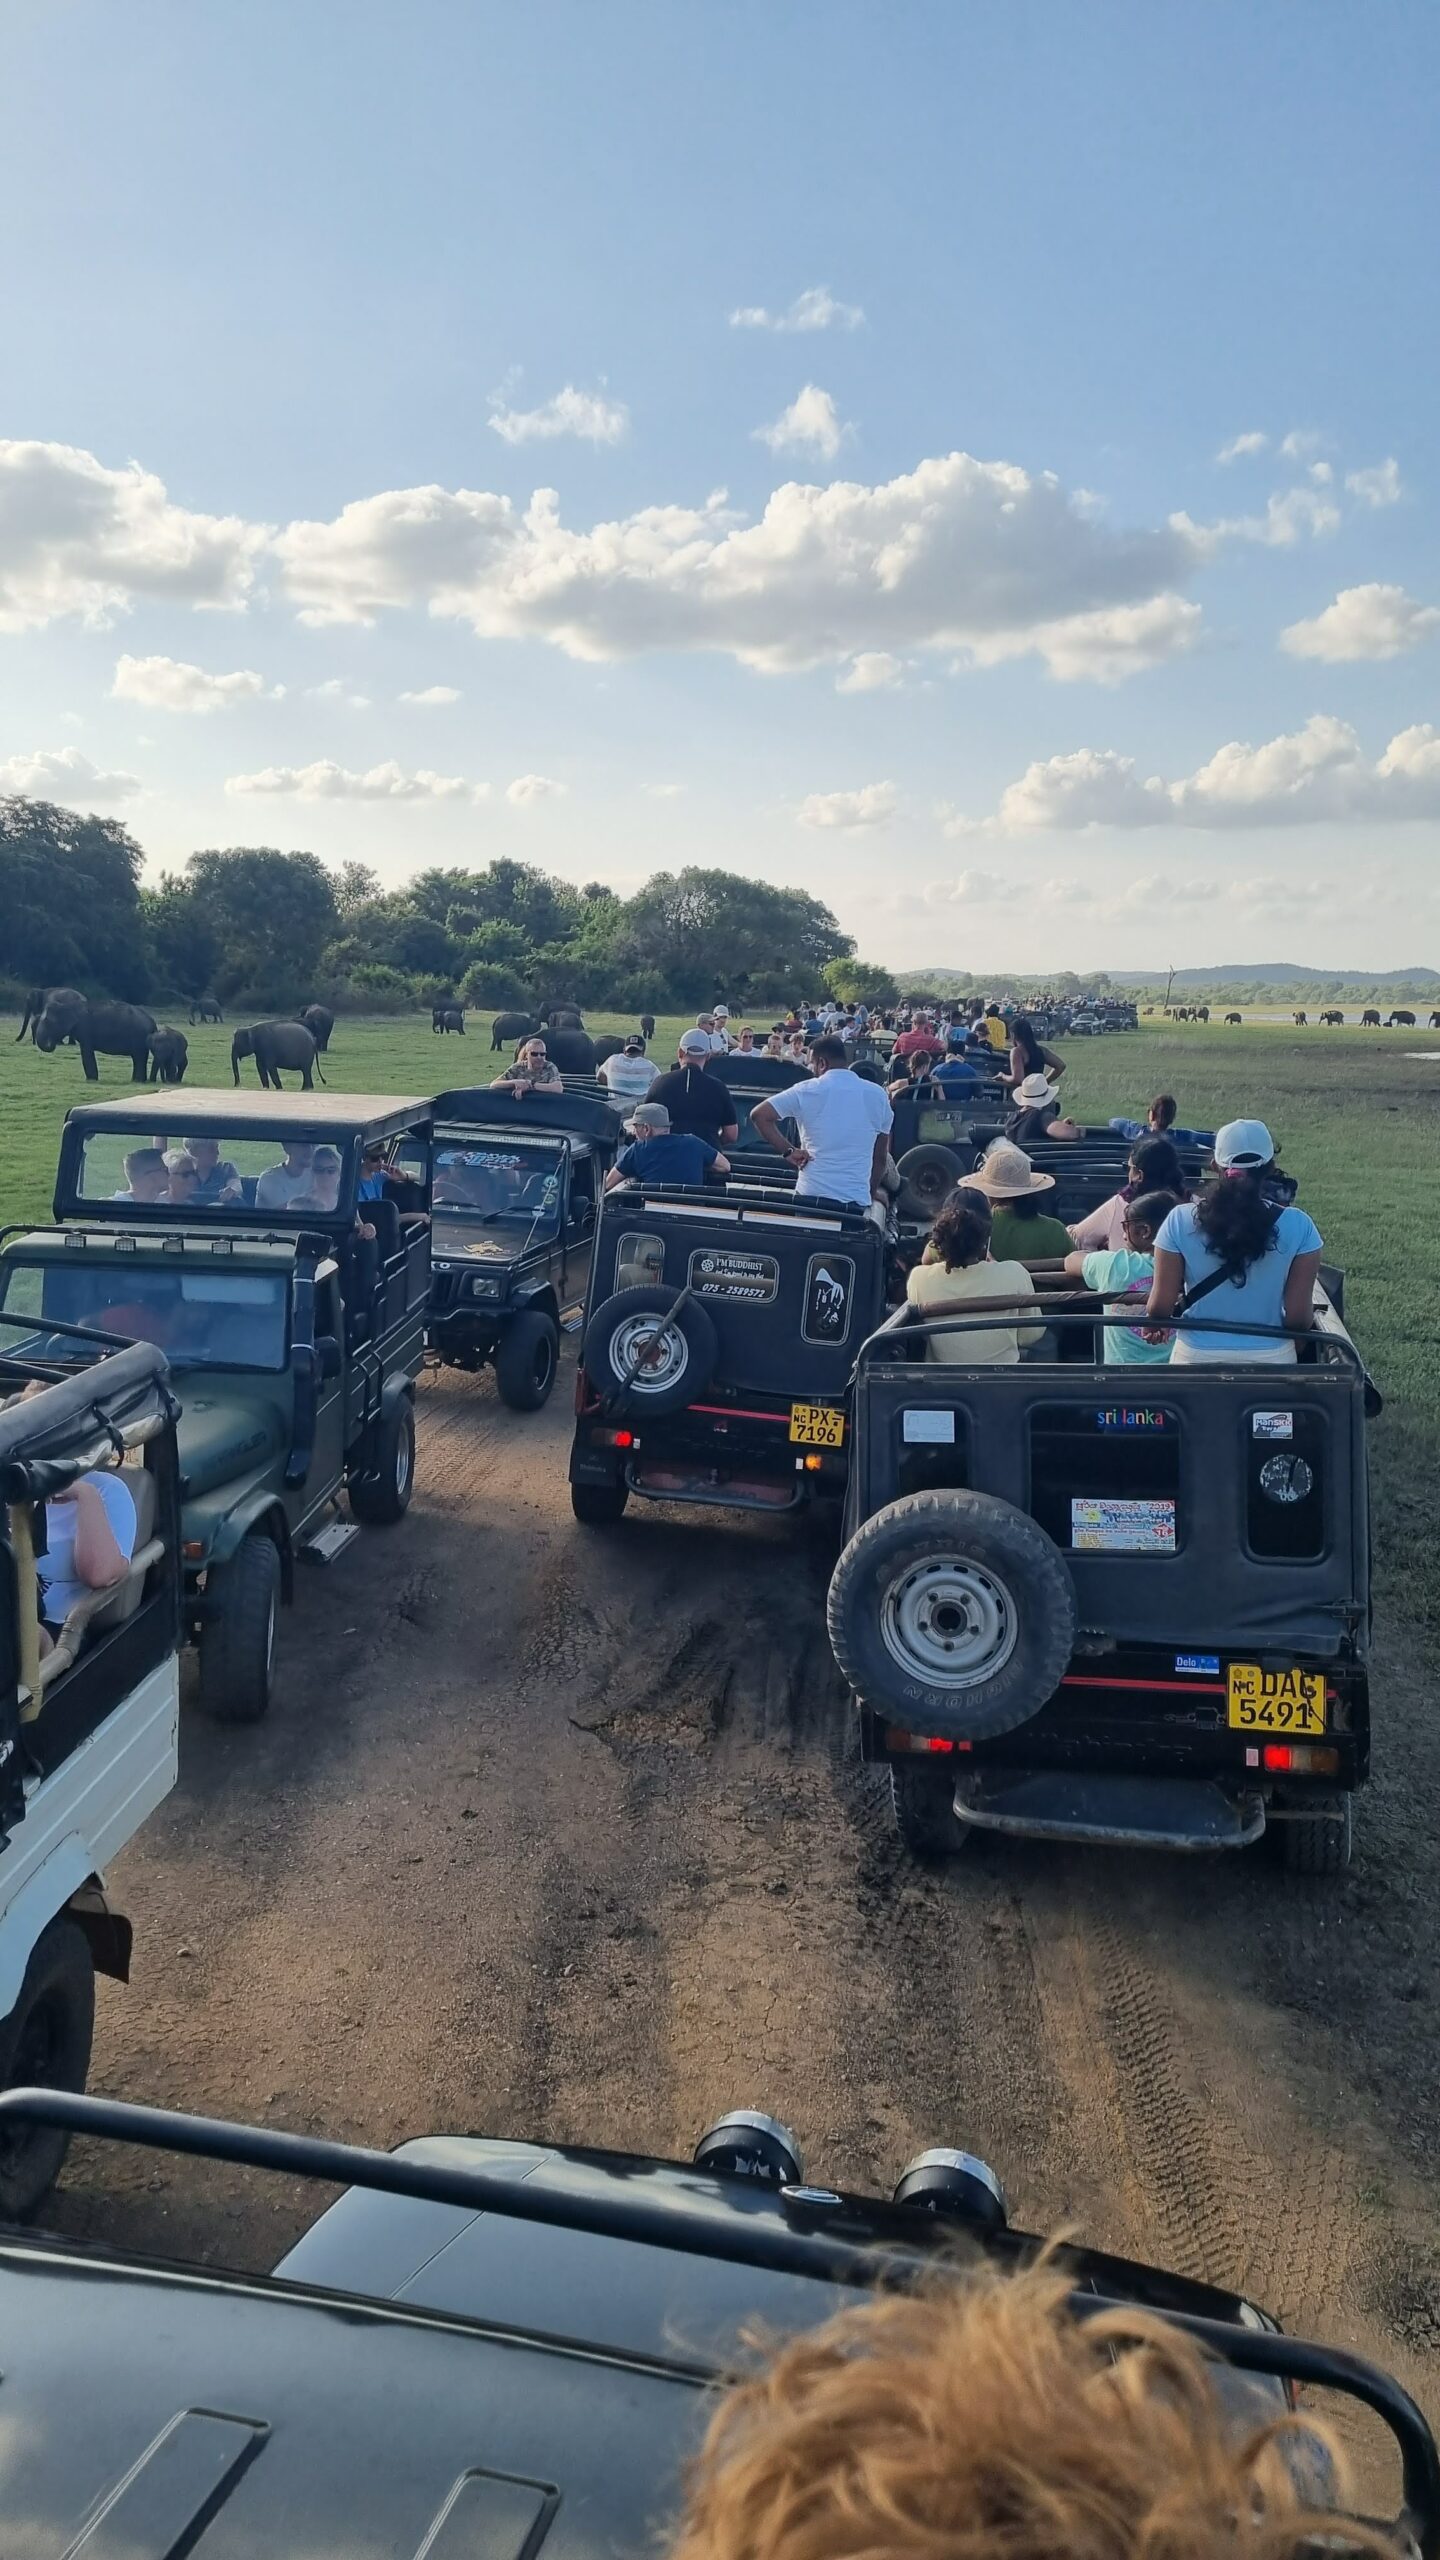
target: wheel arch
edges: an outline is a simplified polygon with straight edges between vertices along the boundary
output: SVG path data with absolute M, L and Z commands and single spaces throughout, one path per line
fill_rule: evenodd
M 280 1555 L 282 1599 L 288 1604 L 294 1599 L 294 1561 L 289 1524 L 283 1505 L 272 1492 L 257 1492 L 234 1506 L 219 1526 L 208 1562 L 215 1565 L 230 1564 L 247 1537 L 260 1531 L 269 1537 Z

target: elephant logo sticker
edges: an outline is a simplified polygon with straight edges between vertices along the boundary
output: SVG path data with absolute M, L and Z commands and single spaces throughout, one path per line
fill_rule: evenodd
M 802 1333 L 805 1340 L 826 1344 L 842 1344 L 848 1334 L 854 1281 L 854 1263 L 846 1256 L 818 1255 L 811 1258 L 807 1275 Z

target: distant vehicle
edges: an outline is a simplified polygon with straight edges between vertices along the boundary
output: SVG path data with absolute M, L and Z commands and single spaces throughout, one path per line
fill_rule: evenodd
M 0 1410 L 0 2082 L 82 2091 L 91 2059 L 96 1970 L 128 1980 L 132 1931 L 108 1898 L 104 1870 L 176 1784 L 179 1705 L 180 1540 L 175 1410 L 162 1354 L 141 1344 L 103 1357 L 104 1342 L 83 1330 L 65 1333 L 66 1367 L 34 1357 L 15 1320 L 0 1320 L 0 1364 L 8 1392 L 36 1380 L 46 1392 Z M 135 1504 L 136 1532 L 128 1575 L 118 1586 L 86 1592 L 67 1615 L 51 1650 L 41 1653 L 35 1538 L 45 1502 L 88 1474 L 117 1466 Z M 0 2220 L 33 2213 L 59 2174 L 68 2138 L 57 2128 L 17 2120 L 0 2134 Z
M 107 2250 L 0 2240 L 0 2309 L 11 2436 L 0 2494 L 0 2529 L 13 2549 L 75 2551 L 85 2518 L 100 2518 L 107 2551 L 328 2553 L 530 2560 L 664 2548 L 720 2383 L 744 2363 L 751 2332 L 798 2336 L 875 2285 L 914 2287 L 960 2256 L 1006 2271 L 1032 2262 L 1040 2243 L 1009 2225 L 1000 2180 L 984 2161 L 957 2148 L 921 2152 L 885 2201 L 806 2183 L 795 2136 L 749 2108 L 719 2119 L 686 2161 L 451 2135 L 410 2141 L 394 2154 L 100 2100 L 40 2095 L 0 2098 L 0 2129 L 44 2115 L 89 2138 L 340 2186 L 342 2192 L 267 2277 Z M 1238 2434 L 1290 2417 L 1301 2387 L 1343 2394 L 1388 2429 L 1403 2495 L 1394 2548 L 1433 2560 L 1440 2547 L 1440 2462 L 1426 2418 L 1393 2379 L 1354 2356 L 1285 2336 L 1264 2309 L 1216 2285 L 1068 2243 L 1054 2254 L 1078 2317 L 1118 2304 L 1186 2330 L 1216 2361 L 1216 2391 Z M 1302 2494 L 1314 2506 L 1317 2546 L 1351 2549 L 1326 2463 L 1304 2464 Z

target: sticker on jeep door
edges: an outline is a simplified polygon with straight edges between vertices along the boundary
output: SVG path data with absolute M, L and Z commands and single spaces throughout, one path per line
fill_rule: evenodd
M 736 1251 L 707 1248 L 691 1252 L 688 1270 L 688 1286 L 697 1297 L 725 1297 L 755 1303 L 769 1303 L 778 1295 L 779 1263 L 773 1256 Z
M 849 1330 L 855 1266 L 850 1257 L 831 1254 L 812 1255 L 808 1265 L 802 1331 L 804 1340 L 825 1344 L 843 1343 Z

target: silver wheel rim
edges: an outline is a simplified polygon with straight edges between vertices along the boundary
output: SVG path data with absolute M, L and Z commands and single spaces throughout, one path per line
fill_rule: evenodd
M 617 1382 L 640 1394 L 663 1392 L 683 1378 L 689 1364 L 689 1346 L 681 1328 L 650 1313 L 626 1318 L 611 1337 L 608 1357 Z M 637 1368 L 643 1348 L 647 1352 L 642 1365 Z
M 398 1437 L 395 1471 L 396 1491 L 402 1497 L 406 1494 L 410 1476 L 410 1437 L 408 1429 L 402 1424 Z
M 922 1679 L 928 1686 L 966 1691 L 995 1676 L 1010 1659 L 1018 1639 L 1018 1615 L 1006 1585 L 974 1561 L 941 1555 L 924 1558 L 896 1578 L 883 1594 L 880 1615 L 881 1634 L 888 1653 L 907 1676 Z

